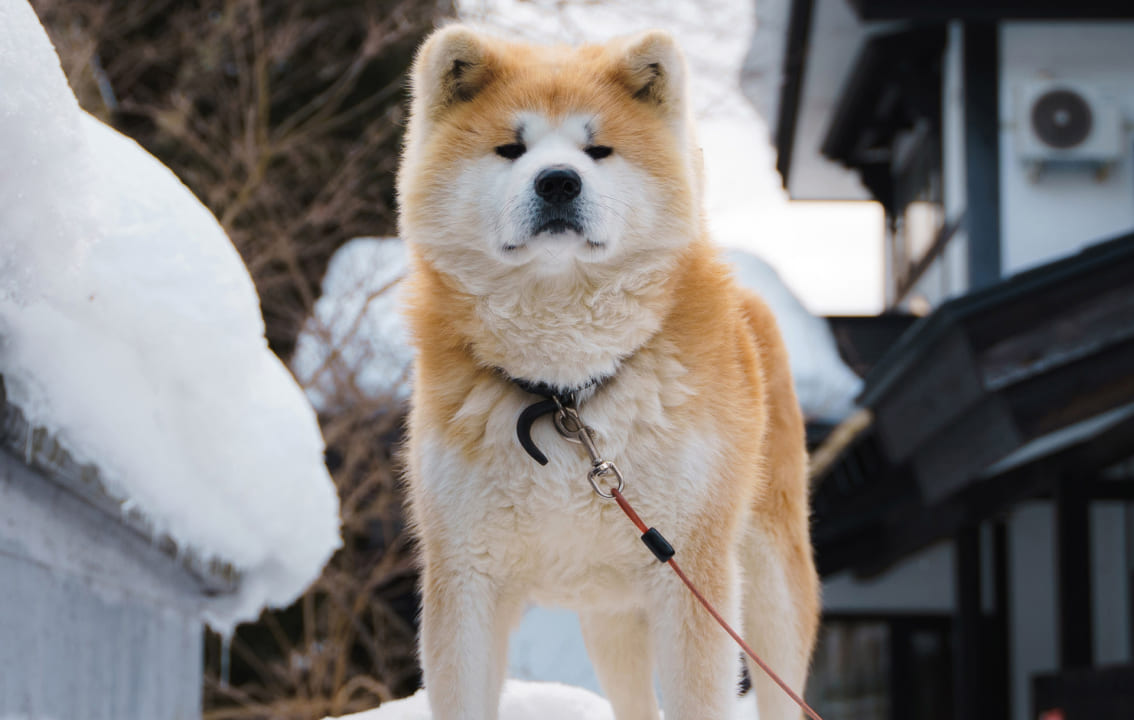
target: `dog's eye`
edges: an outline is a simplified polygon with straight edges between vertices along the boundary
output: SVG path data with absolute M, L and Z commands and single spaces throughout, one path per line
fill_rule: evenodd
M 588 156 L 597 161 L 607 157 L 612 154 L 613 150 L 610 146 L 589 146 L 583 150 Z
M 523 155 L 526 151 L 526 146 L 521 143 L 511 143 L 495 147 L 495 153 L 502 157 L 513 161 Z

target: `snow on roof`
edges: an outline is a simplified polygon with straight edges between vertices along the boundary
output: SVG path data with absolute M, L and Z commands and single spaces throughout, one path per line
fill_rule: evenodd
M 242 574 L 238 594 L 206 601 L 201 613 L 219 629 L 255 616 L 264 605 L 287 605 L 307 587 L 340 543 L 337 494 L 323 463 L 323 443 L 315 415 L 292 376 L 266 345 L 256 293 L 243 263 L 215 218 L 170 171 L 132 141 L 79 110 L 45 32 L 26 2 L 0 3 L 0 155 L 5 165 L 0 177 L 0 369 L 9 402 L 18 407 L 31 425 L 45 429 L 78 460 L 96 465 L 109 492 L 187 550 L 230 563 Z
M 403 243 L 395 238 L 358 238 L 346 244 L 333 256 L 323 281 L 323 293 L 300 336 L 290 365 L 319 411 L 334 411 L 355 398 L 407 397 L 409 373 L 412 355 L 406 330 L 397 307 L 397 281 L 405 274 L 407 258 Z M 774 311 L 786 341 L 801 405 L 809 419 L 837 421 L 851 412 L 862 381 L 842 362 L 827 322 L 810 314 L 770 265 L 751 253 L 730 249 L 725 255 L 735 265 L 740 283 L 758 292 Z
M 752 253 L 734 249 L 726 251 L 725 256 L 735 267 L 739 283 L 758 293 L 773 311 L 787 347 L 799 401 L 808 419 L 836 422 L 850 414 L 855 407 L 854 400 L 861 390 L 861 380 L 843 361 L 839 354 L 834 336 L 827 322 L 808 311 L 771 265 Z
M 613 711 L 606 700 L 590 691 L 556 683 L 544 683 L 509 680 L 505 684 L 501 699 L 499 720 L 613 720 Z M 424 689 L 409 698 L 385 703 L 377 709 L 342 717 L 341 720 L 432 720 Z M 733 720 L 757 720 L 755 700 L 751 695 L 738 700 L 736 709 L 732 715 Z
M 4 230 L 0 238 L 0 297 L 17 296 L 58 276 L 63 283 L 90 240 L 90 234 L 81 230 L 93 221 L 92 201 L 82 189 L 83 181 L 90 174 L 89 159 L 82 151 L 79 107 L 61 69 L 57 56 L 29 6 L 20 0 L 0 5 L 0 146 L 4 172 L 0 173 L 0 221 Z M 33 182 L 56 190 L 54 198 L 40 200 L 37 214 L 24 210 Z M 69 158 L 70 162 L 42 162 L 50 157 Z M 35 237 L 35 242 L 16 240 Z

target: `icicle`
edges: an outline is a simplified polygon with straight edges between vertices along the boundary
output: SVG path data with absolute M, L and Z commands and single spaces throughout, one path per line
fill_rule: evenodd
M 225 632 L 220 635 L 221 644 L 220 655 L 220 683 L 222 688 L 228 688 L 230 679 L 230 664 L 231 636 L 231 632 Z

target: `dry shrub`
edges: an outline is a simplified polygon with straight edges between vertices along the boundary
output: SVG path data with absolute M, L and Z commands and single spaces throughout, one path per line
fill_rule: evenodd
M 359 711 L 412 692 L 421 682 L 415 654 L 416 577 L 408 535 L 401 521 L 402 499 L 394 476 L 392 453 L 400 433 L 402 417 L 395 402 L 361 401 L 349 411 L 332 418 L 324 418 L 323 429 L 328 445 L 328 464 L 334 475 L 342 502 L 344 545 L 312 588 L 295 605 L 281 612 L 265 612 L 258 623 L 242 626 L 226 646 L 220 638 L 211 635 L 207 653 L 205 720 L 233 720 L 244 718 L 302 720 Z
M 171 168 L 219 219 L 247 264 L 260 294 L 270 343 L 284 357 L 290 352 L 302 319 L 308 316 L 329 256 L 344 241 L 354 236 L 391 234 L 394 228 L 393 180 L 402 130 L 405 70 L 422 35 L 450 5 L 449 0 L 230 0 L 226 2 L 188 2 L 184 0 L 34 0 L 33 4 L 55 42 L 67 73 L 83 107 L 132 137 Z
M 83 108 L 129 135 L 171 168 L 219 219 L 246 262 L 258 290 L 270 345 L 282 356 L 290 354 L 303 319 L 310 315 L 330 254 L 353 236 L 391 234 L 394 228 L 393 178 L 401 139 L 405 72 L 415 47 L 439 16 L 451 13 L 451 0 L 211 0 L 33 0 Z M 359 399 L 348 412 L 322 419 L 329 464 L 340 492 L 345 545 L 310 591 L 293 607 L 242 627 L 228 644 L 213 636 L 207 644 L 205 718 L 313 718 L 359 710 L 413 690 L 419 677 L 413 654 L 413 579 L 390 452 L 401 428 L 400 408 L 391 399 Z

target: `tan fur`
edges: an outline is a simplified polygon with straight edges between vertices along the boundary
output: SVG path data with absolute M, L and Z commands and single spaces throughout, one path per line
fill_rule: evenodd
M 611 381 L 581 401 L 580 414 L 596 430 L 599 447 L 627 475 L 626 495 L 646 520 L 670 538 L 686 571 L 726 616 L 739 620 L 758 651 L 802 693 L 818 612 L 817 582 L 810 550 L 803 426 L 783 344 L 771 313 L 758 298 L 739 289 L 704 232 L 700 206 L 700 171 L 684 97 L 684 64 L 669 36 L 655 32 L 579 49 L 518 46 L 458 26 L 442 30 L 425 43 L 415 67 L 413 111 L 399 185 L 402 231 L 414 253 L 408 313 L 418 350 L 407 462 L 411 510 L 421 544 L 424 575 L 422 661 L 435 718 L 495 719 L 509 631 L 530 599 L 579 610 L 589 651 L 619 720 L 657 718 L 650 673 L 657 672 L 668 720 L 725 717 L 735 688 L 735 647 L 671 574 L 653 560 L 617 507 L 590 492 L 585 454 L 556 435 L 548 420 L 538 422 L 533 437 L 551 459 L 546 468 L 533 463 L 514 439 L 515 418 L 534 398 L 511 385 L 498 372 L 569 386 L 615 371 Z M 513 118 L 525 111 L 555 120 L 586 112 L 597 118 L 596 142 L 615 148 L 622 171 L 641 178 L 646 206 L 630 216 L 624 237 L 592 258 L 582 253 L 555 275 L 494 260 L 480 243 L 457 181 L 514 138 Z M 799 712 L 753 668 L 762 720 L 797 717 Z

